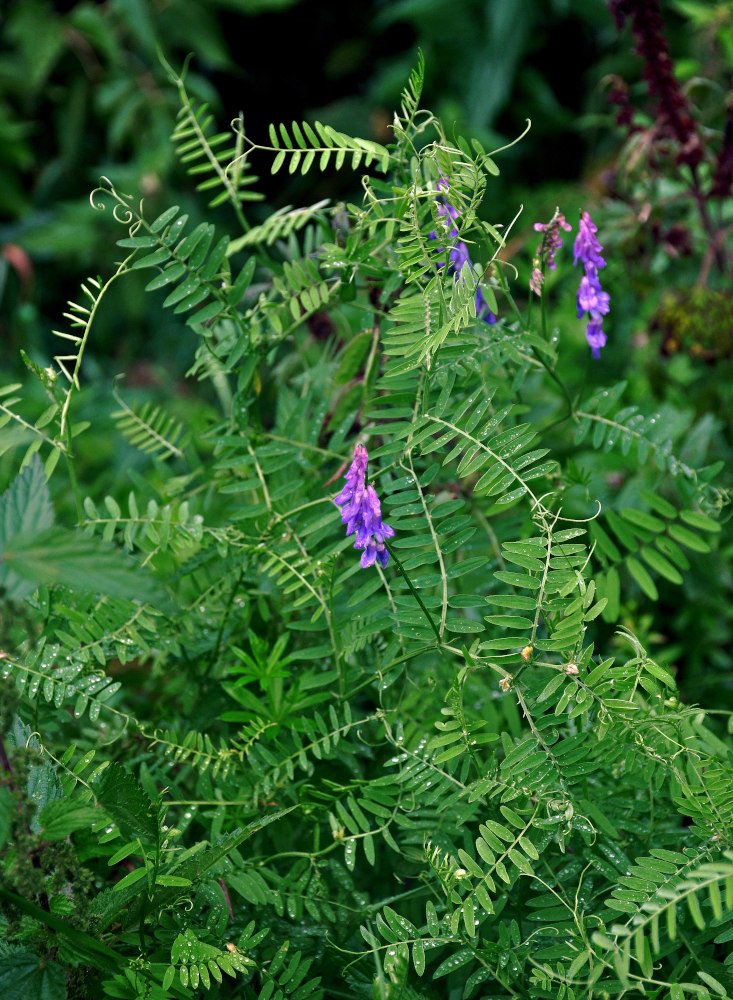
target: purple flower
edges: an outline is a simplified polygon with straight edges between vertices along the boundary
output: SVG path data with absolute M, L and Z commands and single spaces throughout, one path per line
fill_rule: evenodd
M 592 265 L 581 280 L 577 296 L 578 318 L 581 318 L 584 312 L 597 313 L 602 316 L 609 312 L 609 295 L 602 290 L 595 268 L 591 269 Z
M 600 319 L 591 319 L 588 323 L 586 330 L 586 337 L 591 349 L 593 357 L 598 358 L 600 355 L 600 349 L 606 345 L 607 338 L 602 329 L 602 320 Z
M 586 267 L 590 263 L 597 268 L 605 266 L 606 262 L 601 255 L 602 248 L 595 235 L 597 228 L 587 211 L 582 211 L 579 225 L 579 231 L 574 244 L 574 264 L 581 260 Z
M 465 266 L 471 269 L 472 264 L 466 243 L 458 239 L 458 230 L 454 223 L 459 216 L 459 212 L 440 194 L 436 199 L 438 203 L 437 212 L 438 217 L 445 220 L 443 224 L 446 235 L 453 241 L 449 244 L 448 251 L 449 257 L 448 270 L 458 281 Z M 490 310 L 481 288 L 477 285 L 475 300 L 476 313 L 477 317 L 492 325 L 496 322 L 496 315 Z M 437 191 L 449 191 L 449 183 L 446 177 L 440 177 L 436 185 Z M 438 239 L 438 231 L 434 230 L 429 235 L 430 239 L 434 240 Z M 446 247 L 438 246 L 439 252 L 445 252 Z
M 556 252 L 562 248 L 562 236 L 559 230 L 572 231 L 572 226 L 565 219 L 564 215 L 556 208 L 555 213 L 548 224 L 534 223 L 534 230 L 544 234 L 535 256 L 550 269 L 554 270 L 556 266 L 555 259 Z
M 594 358 L 600 357 L 600 349 L 606 345 L 606 336 L 602 328 L 602 317 L 609 312 L 609 295 L 602 289 L 598 275 L 598 269 L 607 265 L 601 254 L 603 248 L 596 237 L 597 229 L 588 212 L 583 210 L 579 224 L 579 229 L 574 246 L 574 265 L 581 261 L 585 272 L 580 284 L 577 295 L 578 319 L 587 313 L 588 317 L 586 336 Z
M 533 262 L 535 265 L 533 268 L 530 278 L 530 290 L 534 292 L 538 295 L 541 295 L 542 286 L 544 282 L 544 275 L 539 265 L 539 258 L 535 258 Z
M 543 264 L 552 271 L 556 268 L 555 257 L 556 253 L 562 246 L 562 235 L 560 230 L 570 231 L 572 227 L 567 223 L 563 214 L 556 208 L 555 213 L 548 224 L 534 223 L 534 230 L 543 234 L 541 242 L 537 249 L 533 262 L 533 270 L 529 281 L 530 289 L 540 296 L 544 280 Z
M 346 536 L 356 533 L 354 548 L 364 550 L 361 559 L 361 566 L 365 568 L 371 566 L 377 559 L 384 568 L 390 557 L 383 540 L 394 536 L 394 529 L 381 521 L 381 506 L 374 487 L 365 483 L 368 454 L 365 446 L 356 444 L 353 461 L 345 476 L 346 484 L 340 493 L 334 498 L 334 502 L 342 507 L 341 516 L 342 522 L 347 525 Z

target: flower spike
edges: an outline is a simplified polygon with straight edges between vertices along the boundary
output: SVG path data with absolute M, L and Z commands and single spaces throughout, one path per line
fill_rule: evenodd
M 394 529 L 381 521 L 381 505 L 373 486 L 365 484 L 368 456 L 367 449 L 358 443 L 355 448 L 353 461 L 345 476 L 346 484 L 340 493 L 334 498 L 334 502 L 342 507 L 341 518 L 347 528 L 346 536 L 356 533 L 354 548 L 364 550 L 361 557 L 361 567 L 366 568 L 372 565 L 378 560 L 382 567 L 386 567 L 389 557 L 389 553 L 384 543 L 385 539 L 394 536 Z
M 544 279 L 543 263 L 549 270 L 556 270 L 555 256 L 558 250 L 562 248 L 562 235 L 560 230 L 571 231 L 572 227 L 567 223 L 563 214 L 556 208 L 555 213 L 548 224 L 534 223 L 534 230 L 543 234 L 541 242 L 537 249 L 533 263 L 533 269 L 530 281 L 530 288 L 535 294 L 540 295 Z
M 577 296 L 577 310 L 578 318 L 582 318 L 584 313 L 588 314 L 586 336 L 594 358 L 600 357 L 600 349 L 606 345 L 606 336 L 602 328 L 602 317 L 609 313 L 609 295 L 602 289 L 598 275 L 598 269 L 607 266 L 601 254 L 603 248 L 596 237 L 597 228 L 587 211 L 582 211 L 579 225 L 579 229 L 574 246 L 574 264 L 582 262 L 585 273 L 581 281 Z

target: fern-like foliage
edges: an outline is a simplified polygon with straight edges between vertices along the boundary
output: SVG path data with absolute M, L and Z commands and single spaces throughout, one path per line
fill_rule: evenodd
M 702 911 L 708 908 L 715 921 L 722 922 L 726 911 L 733 911 L 733 852 L 727 851 L 723 860 L 701 864 L 686 871 L 684 877 L 669 878 L 671 871 L 681 860 L 688 869 L 687 860 L 668 852 L 665 856 L 640 859 L 644 862 L 627 881 L 642 882 L 654 891 L 625 925 L 612 925 L 610 935 L 597 932 L 592 936 L 598 955 L 590 957 L 590 970 L 610 964 L 621 982 L 628 989 L 653 978 L 655 960 L 666 952 L 678 936 L 678 911 L 683 908 L 694 926 L 693 935 L 708 939 L 708 918 Z M 677 996 L 726 996 L 727 988 L 709 972 L 700 969 L 692 982 L 680 982 L 671 992 Z M 585 964 L 575 960 L 574 975 L 578 974 Z
M 210 209 L 229 201 L 241 219 L 241 203 L 261 200 L 263 196 L 258 192 L 249 189 L 259 181 L 257 177 L 248 172 L 248 163 L 242 155 L 243 145 L 243 117 L 241 113 L 229 132 L 212 132 L 214 117 L 207 104 L 196 103 L 190 96 L 185 85 L 185 74 L 178 74 L 168 65 L 169 78 L 178 91 L 180 102 L 177 124 L 171 138 L 177 154 L 189 174 L 197 179 L 196 190 L 209 193 L 214 192 L 207 203 Z
M 75 662 L 57 663 L 60 647 L 45 648 L 42 644 L 23 662 L 11 660 L 9 664 L 17 679 L 18 691 L 33 702 L 38 698 L 59 708 L 65 705 L 73 706 L 74 718 L 79 718 L 88 712 L 90 722 L 97 722 L 103 709 L 110 711 L 124 720 L 125 716 L 107 703 L 120 688 L 120 682 L 114 681 L 97 668 L 90 665 L 83 657 Z
M 350 136 L 318 121 L 314 122 L 313 126 L 306 122 L 299 123 L 292 121 L 290 129 L 282 122 L 279 126 L 271 125 L 269 131 L 270 147 L 252 142 L 241 130 L 240 137 L 253 150 L 261 150 L 275 153 L 270 172 L 275 175 L 285 164 L 291 174 L 300 171 L 306 174 L 314 165 L 321 171 L 327 169 L 332 159 L 335 169 L 341 169 L 346 161 L 354 171 L 362 164 L 366 167 L 375 165 L 385 172 L 389 163 L 389 151 L 382 145 L 373 141 Z
M 634 446 L 641 464 L 651 455 L 658 469 L 688 480 L 700 495 L 712 498 L 716 490 L 709 485 L 709 481 L 719 469 L 714 467 L 697 469 L 674 453 L 673 437 L 668 426 L 669 416 L 655 412 L 645 415 L 636 404 L 616 410 L 616 406 L 626 389 L 626 382 L 621 382 L 608 389 L 599 390 L 580 408 L 575 411 L 574 418 L 576 423 L 575 442 L 580 443 L 590 435 L 593 448 L 608 451 L 617 448 L 626 456 Z
M 128 440 L 131 444 L 147 454 L 151 454 L 163 459 L 173 457 L 184 458 L 179 444 L 185 433 L 183 426 L 180 422 L 162 412 L 160 408 L 149 402 L 138 409 L 125 403 L 115 387 L 114 397 L 120 408 L 112 414 L 118 429 Z
M 182 103 L 173 143 L 211 205 L 232 205 L 237 232 L 175 205 L 150 218 L 144 205 L 103 179 L 93 204 L 111 206 L 127 258 L 114 278 L 146 271 L 147 290 L 180 324 L 194 386 L 175 420 L 162 400 L 132 404 L 113 387 L 105 395 L 125 460 L 112 476 L 84 478 L 81 365 L 102 317 L 98 308 L 109 282 L 85 282 L 87 306 L 70 308 L 72 352 L 46 368 L 29 360 L 46 408 L 37 417 L 16 384 L 0 392 L 0 410 L 23 468 L 0 499 L 0 585 L 4 588 L 2 710 L 8 735 L 0 759 L 0 840 L 9 888 L 0 888 L 4 931 L 63 963 L 113 997 L 403 998 L 472 997 L 589 1000 L 633 994 L 679 999 L 732 995 L 733 765 L 723 717 L 686 702 L 680 641 L 669 636 L 656 602 L 670 592 L 691 600 L 710 583 L 696 559 L 716 560 L 728 543 L 715 465 L 687 461 L 691 442 L 712 441 L 710 425 L 681 420 L 671 430 L 621 400 L 622 386 L 596 392 L 581 406 L 566 384 L 566 350 L 517 294 L 506 246 L 513 220 L 483 219 L 499 157 L 476 141 L 448 136 L 439 120 L 418 108 L 425 70 L 421 58 L 402 96 L 389 146 L 351 137 L 320 123 L 271 126 L 269 146 L 249 139 L 241 117 L 224 133 L 172 73 Z M 255 223 L 246 217 L 254 153 L 270 155 L 273 173 L 366 168 L 359 204 L 287 207 Z M 389 524 L 377 563 L 364 568 L 336 505 L 358 444 L 368 450 L 369 521 Z M 455 239 L 472 259 L 456 274 Z M 499 316 L 488 323 L 477 301 Z

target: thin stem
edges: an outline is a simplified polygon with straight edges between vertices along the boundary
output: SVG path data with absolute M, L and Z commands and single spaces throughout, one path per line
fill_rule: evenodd
M 386 541 L 384 544 L 411 592 L 417 602 L 425 615 L 436 636 L 438 646 L 442 643 L 441 635 L 437 626 L 417 591 L 410 580 L 403 567 L 401 562 L 394 552 L 394 550 Z
M 68 423 L 65 429 L 66 444 L 65 459 L 68 473 L 76 508 L 78 524 L 80 524 L 84 517 L 84 513 L 82 501 L 73 461 L 71 428 Z
M 214 667 L 218 659 L 225 626 L 230 614 L 237 592 L 241 585 L 245 571 L 244 562 L 235 582 L 231 589 L 229 597 L 221 619 L 214 646 L 210 659 L 210 667 Z
M 697 168 L 693 165 L 691 169 L 692 179 L 692 194 L 697 206 L 703 228 L 709 238 L 711 249 L 714 248 L 714 257 L 717 267 L 721 274 L 725 274 L 727 262 L 727 256 L 724 252 L 720 235 L 720 231 L 716 228 L 709 215 L 705 196 L 702 192 Z

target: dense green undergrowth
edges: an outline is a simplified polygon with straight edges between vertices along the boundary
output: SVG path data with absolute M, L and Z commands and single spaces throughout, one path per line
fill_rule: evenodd
M 120 223 L 118 271 L 86 280 L 48 366 L 25 357 L 38 388 L 4 387 L 0 407 L 21 468 L 0 500 L 3 589 L 0 992 L 7 998 L 166 997 L 599 998 L 641 994 L 675 1000 L 733 995 L 733 759 L 722 706 L 681 700 L 673 662 L 655 653 L 647 619 L 661 593 L 682 595 L 685 580 L 706 581 L 717 561 L 726 499 L 704 417 L 671 422 L 625 398 L 625 383 L 601 384 L 605 356 L 593 362 L 592 386 L 576 376 L 582 322 L 551 323 L 553 284 L 532 296 L 505 254 L 511 219 L 489 224 L 478 213 L 502 155 L 450 135 L 419 103 L 422 66 L 411 75 L 388 147 L 317 124 L 275 125 L 261 144 L 245 133 L 241 119 L 221 134 L 174 75 L 182 103 L 174 143 L 208 204 L 232 207 L 233 233 L 189 221 L 176 205 L 149 219 L 143 203 L 104 180 L 91 199 Z M 139 271 L 193 346 L 189 395 L 141 401 L 121 384 L 105 384 L 118 458 L 108 492 L 84 496 L 84 443 L 99 430 L 85 418 L 81 365 L 104 318 L 104 295 Z M 362 170 L 363 198 L 353 204 L 285 208 L 253 226 L 245 209 L 257 182 L 251 164 L 270 159 L 271 171 Z M 394 537 L 372 525 L 381 558 L 363 569 L 334 503 L 358 446 L 369 451 L 368 473 Z M 613 469 L 623 471 L 623 492 L 610 487 Z M 571 272 L 567 247 L 556 267 Z M 456 267 L 459 242 L 471 260 Z

